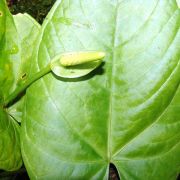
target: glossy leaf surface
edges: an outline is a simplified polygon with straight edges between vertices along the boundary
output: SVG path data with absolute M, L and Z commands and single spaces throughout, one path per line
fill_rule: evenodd
M 109 162 L 114 163 L 118 170 L 122 179 L 175 179 L 178 173 L 180 157 L 179 152 L 180 146 L 179 142 L 180 136 L 180 92 L 179 88 L 180 78 L 180 66 L 179 62 L 180 52 L 180 33 L 179 29 L 180 21 L 180 13 L 175 0 L 142 0 L 134 1 L 102 0 L 94 1 L 90 0 L 64 1 L 58 0 L 45 21 L 36 48 L 37 52 L 33 59 L 31 74 L 35 73 L 47 65 L 56 54 L 71 51 L 98 50 L 106 52 L 105 64 L 96 71 L 82 78 L 73 80 L 59 79 L 50 73 L 35 83 L 28 89 L 21 137 L 22 141 L 22 154 L 31 179 L 68 179 L 108 179 Z
M 20 127 L 17 121 L 20 121 L 21 117 L 16 115 L 22 112 L 18 112 L 16 108 L 19 107 L 20 109 L 20 104 L 14 106 L 14 110 L 15 114 L 13 114 L 12 107 L 8 109 L 3 107 L 3 102 L 12 92 L 18 85 L 18 78 L 22 72 L 25 67 L 23 64 L 27 60 L 27 56 L 22 55 L 23 48 L 26 49 L 23 44 L 25 37 L 25 33 L 28 37 L 32 37 L 30 33 L 33 33 L 32 28 L 25 32 L 22 28 L 25 28 L 22 26 L 18 26 L 21 20 L 16 18 L 16 23 L 15 25 L 14 20 L 7 7 L 4 0 L 0 2 L 0 10 L 1 14 L 0 19 L 0 75 L 0 169 L 12 171 L 12 170 L 16 170 L 21 167 L 22 163 L 21 153 L 20 148 L 20 140 L 19 135 Z M 28 23 L 34 26 L 32 22 L 25 19 L 23 20 L 27 21 L 26 26 Z M 28 47 L 28 53 L 32 47 Z M 25 17 L 24 15 L 21 16 Z M 21 103 L 22 101 L 18 102 Z
M 16 28 L 19 38 L 19 44 L 21 48 L 20 55 L 20 60 L 21 62 L 18 69 L 17 73 L 18 75 L 16 83 L 16 87 L 20 86 L 21 85 L 27 80 L 29 73 L 31 63 L 31 59 L 33 52 L 34 45 L 40 30 L 40 26 L 30 15 L 26 14 L 19 14 L 21 13 L 18 14 L 13 16 L 14 21 L 16 26 Z M 21 122 L 22 116 L 24 97 L 22 97 L 20 101 L 18 101 L 12 106 L 8 109 L 9 114 L 15 118 L 18 122 Z
M 2 15 L 0 18 L 1 25 L 0 34 L 1 35 L 0 40 L 1 38 L 0 45 L 0 169 L 9 170 L 15 170 L 19 168 L 21 166 L 22 162 L 20 149 L 20 145 L 19 132 L 20 128 L 18 124 L 12 117 L 8 116 L 7 110 L 4 110 L 2 106 L 3 104 L 4 99 L 8 96 L 14 87 L 14 82 L 15 82 L 13 69 L 17 69 L 13 65 L 14 63 L 15 65 L 17 60 L 18 62 L 18 38 L 13 19 L 11 15 L 8 10 L 4 1 L 0 1 L 0 10 Z
M 22 83 L 27 79 L 29 70 L 30 68 L 31 58 L 33 51 L 33 47 L 37 38 L 38 34 L 40 30 L 40 26 L 35 19 L 34 19 L 29 15 L 25 13 L 26 14 L 22 14 L 20 13 L 18 14 L 13 16 L 14 21 L 16 26 L 17 31 L 19 36 L 21 48 L 21 63 L 19 69 L 18 85 Z

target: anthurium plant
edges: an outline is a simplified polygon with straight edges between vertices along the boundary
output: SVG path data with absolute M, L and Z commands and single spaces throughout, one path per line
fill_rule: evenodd
M 0 169 L 7 171 L 19 170 L 24 162 L 30 179 L 108 179 L 110 162 L 115 166 L 122 180 L 163 180 L 175 180 L 180 172 L 180 55 L 180 12 L 176 0 L 100 0 L 96 1 L 88 0 L 57 0 L 41 27 L 32 17 L 26 14 L 11 15 L 4 0 L 0 0 Z

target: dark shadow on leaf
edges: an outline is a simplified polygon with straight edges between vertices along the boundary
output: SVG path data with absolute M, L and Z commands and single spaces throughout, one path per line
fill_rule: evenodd
M 26 93 L 26 90 L 25 90 L 19 94 L 15 99 L 12 99 L 14 100 L 10 102 L 6 107 L 7 108 L 19 101 Z

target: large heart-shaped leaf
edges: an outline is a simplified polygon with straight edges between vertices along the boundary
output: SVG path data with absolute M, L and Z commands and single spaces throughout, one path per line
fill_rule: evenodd
M 32 19 L 30 22 L 30 18 L 26 15 L 21 15 L 22 19 L 19 18 L 20 15 L 14 16 L 16 24 L 15 26 L 14 20 L 7 7 L 4 0 L 0 2 L 0 169 L 9 170 L 14 170 L 18 169 L 22 165 L 22 161 L 20 147 L 20 140 L 19 136 L 20 126 L 16 121 L 19 120 L 17 114 L 22 112 L 17 112 L 17 108 L 20 108 L 20 104 L 16 104 L 16 105 L 8 109 L 3 107 L 4 102 L 11 93 L 18 85 L 20 83 L 19 79 L 24 70 L 30 68 L 26 65 L 30 63 L 26 61 L 29 57 L 30 52 L 32 52 L 32 47 L 28 45 L 28 50 L 26 50 L 26 56 L 21 52 L 26 49 L 28 41 L 29 42 L 33 42 L 33 35 L 37 36 L 37 32 L 38 28 L 34 24 Z M 24 25 L 32 28 L 24 30 Z M 22 26 L 17 26 L 20 22 Z M 26 40 L 27 36 L 31 40 Z M 22 101 L 18 102 L 21 103 Z M 24 21 L 21 20 L 24 19 Z
M 107 55 L 103 66 L 86 77 L 73 80 L 59 79 L 51 73 L 35 83 L 28 89 L 21 137 L 22 141 L 22 154 L 29 174 L 32 179 L 105 179 L 108 175 L 109 163 L 113 163 L 117 168 L 122 179 L 175 179 L 179 169 L 180 156 L 179 152 L 180 146 L 179 142 L 180 136 L 180 90 L 178 89 L 180 81 L 180 66 L 179 62 L 180 52 L 180 33 L 179 29 L 180 21 L 180 13 L 175 0 L 160 0 L 126 0 L 100 0 L 96 1 L 88 0 L 75 0 L 64 1 L 58 0 L 44 23 L 42 31 L 37 46 L 31 73 L 35 73 L 47 65 L 56 54 L 72 51 L 95 50 L 105 51 Z

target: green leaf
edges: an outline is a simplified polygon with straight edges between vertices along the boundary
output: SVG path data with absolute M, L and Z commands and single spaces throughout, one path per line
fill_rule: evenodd
M 0 32 L 0 40 L 1 38 L 0 45 L 0 169 L 7 170 L 15 170 L 19 168 L 22 164 L 22 160 L 21 156 L 20 145 L 19 132 L 20 128 L 18 124 L 12 117 L 8 116 L 7 110 L 3 109 L 3 104 L 4 98 L 6 98 L 14 87 L 14 81 L 15 83 L 14 74 L 14 70 L 17 66 L 12 67 L 18 60 L 18 54 L 17 56 L 18 50 L 18 39 L 12 17 L 8 10 L 6 6 L 5 1 L 1 1 L 0 4 L 0 11 L 2 15 L 0 18 L 1 23 L 2 21 Z
M 1 43 L 1 50 L 0 48 L 1 53 L 0 56 L 3 61 L 0 65 L 2 79 L 1 77 L 1 85 L 2 85 L 0 89 L 3 94 L 3 99 L 6 99 L 14 90 L 18 86 L 26 80 L 30 66 L 30 60 L 32 53 L 33 48 L 40 27 L 37 22 L 30 17 L 29 15 L 25 14 L 19 14 L 15 16 L 13 18 L 8 9 L 4 7 L 5 10 L 3 18 L 5 19 L 5 25 L 4 23 L 5 29 L 4 34 Z M 3 1 L 0 3 L 3 4 Z
M 0 102 L 1 102 L 12 92 L 15 87 L 16 76 L 17 76 L 15 72 L 17 70 L 19 62 L 18 60 L 19 58 L 19 53 L 18 55 L 19 50 L 18 43 L 18 36 L 16 32 L 15 26 L 11 15 L 5 4 L 4 0 L 0 2 L 0 10 L 2 13 L 1 20 L 2 24 L 1 39 L 0 44 L 1 42 L 0 51 L 0 59 L 1 57 L 0 66 L 0 84 L 1 82 L 0 91 L 0 95 L 1 93 L 0 99 L 1 97 Z M 3 97 L 2 95 L 3 93 Z
M 178 7 L 180 8 L 180 0 L 176 0 L 177 2 Z
M 0 10 L 1 14 L 0 19 L 1 26 L 0 31 L 0 169 L 11 171 L 16 170 L 20 168 L 22 164 L 22 160 L 20 148 L 20 140 L 19 136 L 20 128 L 19 124 L 15 121 L 20 121 L 20 117 L 17 116 L 22 113 L 19 109 L 23 110 L 22 109 L 22 100 L 10 108 L 8 109 L 3 108 L 3 102 L 20 83 L 19 79 L 24 71 L 28 69 L 30 64 L 26 61 L 30 58 L 32 52 L 33 44 L 31 44 L 37 36 L 35 37 L 33 33 L 36 33 L 36 28 L 38 28 L 34 25 L 34 21 L 27 15 L 20 15 L 14 16 L 16 24 L 15 25 L 14 20 L 8 9 L 4 0 L 0 2 Z M 26 50 L 26 54 L 21 53 Z M 29 37 L 32 37 L 32 39 L 28 40 Z M 30 29 L 24 29 L 27 27 Z
M 9 170 L 15 170 L 20 168 L 22 164 L 21 154 L 20 149 L 20 140 L 19 133 L 20 129 L 18 124 L 17 123 L 12 117 L 8 116 L 7 112 L 5 112 L 0 106 L 0 169 Z
M 18 85 L 22 83 L 27 79 L 29 70 L 30 68 L 31 59 L 33 51 L 33 48 L 38 35 L 40 30 L 40 26 L 35 19 L 34 19 L 29 15 L 25 13 L 26 14 L 22 14 L 20 13 L 18 14 L 13 16 L 17 31 L 19 36 L 21 48 L 21 63 L 19 69 L 18 76 L 19 74 L 18 81 Z
M 2 41 L 4 33 L 5 33 L 5 23 L 4 12 L 5 14 L 4 7 L 4 6 L 1 2 L 0 7 L 0 22 L 1 26 L 0 37 L 0 43 Z
M 31 59 L 35 42 L 39 33 L 40 29 L 40 25 L 29 15 L 25 13 L 26 14 L 19 14 L 21 13 L 18 14 L 13 16 L 17 31 L 19 38 L 21 50 L 20 55 L 21 62 L 18 69 L 17 73 L 18 75 L 16 83 L 16 87 L 17 87 L 24 83 L 27 79 L 29 74 Z M 16 103 L 8 109 L 9 114 L 15 118 L 18 122 L 21 122 L 22 116 L 23 107 L 24 97 L 22 97 L 21 100 Z
M 175 179 L 179 171 L 180 158 L 179 154 L 180 146 L 179 142 L 180 136 L 180 92 L 179 88 L 180 78 L 180 66 L 179 62 L 180 52 L 180 33 L 179 29 L 180 21 L 180 14 L 176 1 L 162 0 L 115 1 L 109 0 L 103 0 L 93 1 L 89 0 L 65 1 L 57 0 L 43 25 L 42 31 L 38 41 L 32 65 L 31 74 L 35 73 L 47 65 L 54 56 L 64 52 L 98 50 L 106 52 L 105 65 L 96 71 L 80 79 L 69 80 L 65 79 L 60 80 L 51 73 L 35 83 L 28 89 L 24 113 L 24 120 L 22 124 L 21 143 L 23 158 L 31 179 L 84 179 L 108 179 L 109 163 L 115 164 L 122 179 L 136 179 L 140 180 L 161 179 Z

